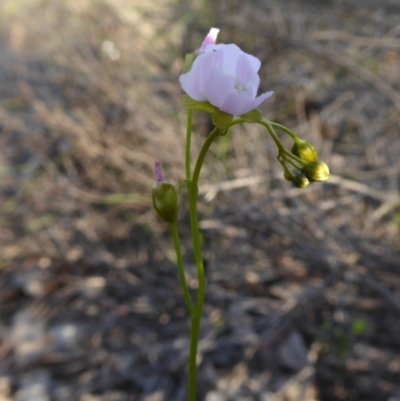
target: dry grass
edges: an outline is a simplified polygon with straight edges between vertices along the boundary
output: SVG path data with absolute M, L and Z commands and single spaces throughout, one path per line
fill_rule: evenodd
M 164 225 L 154 215 L 149 198 L 154 160 L 161 160 L 167 177 L 177 184 L 183 177 L 185 111 L 180 106 L 181 90 L 177 82 L 184 54 L 196 48 L 211 25 L 221 27 L 221 42 L 233 42 L 262 59 L 262 90 L 275 90 L 275 96 L 262 106 L 266 114 L 314 143 L 334 174 L 329 183 L 299 191 L 282 179 L 273 143 L 263 130 L 253 125 L 239 126 L 213 146 L 202 175 L 200 206 L 210 287 L 202 348 L 203 352 L 202 378 L 209 401 L 229 393 L 232 400 L 264 399 L 276 384 L 254 360 L 273 331 L 285 337 L 295 326 L 313 345 L 324 343 L 313 330 L 327 320 L 342 328 L 359 315 L 370 324 L 370 332 L 362 341 L 382 351 L 379 369 L 368 368 L 366 375 L 390 383 L 370 389 L 351 368 L 342 366 L 331 354 L 313 363 L 321 400 L 382 399 L 398 391 L 398 371 L 385 371 L 384 365 L 399 355 L 395 329 L 398 322 L 398 261 L 400 238 L 400 119 L 400 44 L 399 7 L 388 0 L 361 9 L 351 2 L 315 1 L 288 2 L 242 1 L 195 2 L 163 0 L 156 4 L 119 0 L 78 1 L 6 0 L 0 4 L 0 236 L 4 321 L 0 327 L 11 333 L 17 314 L 32 302 L 44 319 L 70 313 L 61 300 L 72 295 L 85 301 L 76 310 L 84 311 L 89 301 L 77 289 L 77 280 L 102 275 L 108 280 L 87 283 L 87 288 L 105 288 L 95 298 L 117 321 L 114 332 L 98 314 L 93 324 L 107 340 L 124 337 L 122 350 L 132 356 L 135 378 L 131 388 L 118 384 L 127 369 L 112 365 L 116 376 L 104 385 L 91 352 L 111 349 L 87 334 L 88 354 L 83 365 L 93 381 L 73 372 L 67 379 L 91 385 L 71 384 L 76 400 L 95 392 L 106 401 L 110 389 L 118 388 L 122 400 L 183 400 L 185 351 L 173 341 L 187 338 L 169 238 Z M 20 389 L 25 385 L 22 372 L 34 369 L 28 364 L 18 368 L 18 353 L 9 343 L 9 336 L 3 334 L 0 355 L 7 359 L 1 376 L 15 375 L 9 387 Z M 40 296 L 20 285 L 19 274 L 38 268 L 46 270 L 45 287 Z M 196 114 L 193 151 L 195 155 L 211 124 L 208 116 Z M 278 400 L 303 399 L 289 380 L 274 393 Z M 192 266 L 188 247 L 186 210 L 184 204 L 181 215 L 183 240 L 190 276 Z M 165 365 L 154 363 L 154 346 L 165 358 Z M 294 382 L 311 391 L 311 382 L 297 377 Z M 39 367 L 52 372 L 52 365 L 40 359 Z M 243 338 L 241 329 L 250 331 L 251 341 Z M 354 372 L 350 385 L 341 379 Z M 229 360 L 221 362 L 218 346 Z M 387 338 L 378 330 L 381 325 L 387 329 Z M 298 317 L 316 327 L 304 327 Z M 318 293 L 307 296 L 314 285 Z M 133 325 L 132 335 L 124 325 Z

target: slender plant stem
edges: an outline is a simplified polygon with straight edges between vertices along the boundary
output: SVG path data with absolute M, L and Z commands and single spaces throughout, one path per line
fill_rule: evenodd
M 272 127 L 280 130 L 284 132 L 290 136 L 295 142 L 299 139 L 297 135 L 292 132 L 291 130 L 284 126 L 280 124 L 270 121 L 268 121 Z
M 201 248 L 201 243 L 198 223 L 197 206 L 198 182 L 201 169 L 208 150 L 214 140 L 222 132 L 216 127 L 207 138 L 200 151 L 193 173 L 192 179 L 189 185 L 189 206 L 192 238 L 193 248 L 197 271 L 198 283 L 197 297 L 195 311 L 191 319 L 190 350 L 188 380 L 188 401 L 196 401 L 196 383 L 197 365 L 196 361 L 201 319 L 203 311 L 205 291 L 205 279 L 203 262 Z
M 268 131 L 275 143 L 279 150 L 279 152 L 280 154 L 285 153 L 285 149 L 281 142 L 280 141 L 271 124 L 270 121 L 264 119 L 260 121 L 260 125 L 261 124 L 266 127 Z
M 192 109 L 188 109 L 187 127 L 186 132 L 186 143 L 185 160 L 185 164 L 186 178 L 188 187 L 189 189 L 189 183 L 191 179 L 191 145 L 192 123 L 193 111 Z
M 285 155 L 291 158 L 299 163 L 303 166 L 307 164 L 304 160 L 296 156 L 285 148 L 282 144 L 278 137 L 273 128 L 273 126 L 279 126 L 278 128 L 282 130 L 287 133 L 291 132 L 290 130 L 283 126 L 279 124 L 273 123 L 267 120 L 264 119 L 259 123 L 266 127 L 269 133 L 276 144 L 279 150 L 279 154 L 281 155 Z
M 181 250 L 179 236 L 176 221 L 170 224 L 171 230 L 177 258 L 178 273 L 181 284 L 183 289 L 184 295 L 185 300 L 190 314 L 191 318 L 193 317 L 195 312 L 191 296 L 188 287 L 185 275 L 184 267 L 183 263 Z
M 191 319 L 190 345 L 189 365 L 188 380 L 188 390 L 187 401 L 196 401 L 196 392 L 197 366 L 197 352 L 199 336 L 200 330 L 201 316 L 196 313 Z

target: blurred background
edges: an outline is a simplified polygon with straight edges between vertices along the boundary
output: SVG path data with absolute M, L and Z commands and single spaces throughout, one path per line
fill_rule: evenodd
M 275 95 L 261 106 L 267 118 L 282 123 L 316 146 L 322 159 L 330 165 L 331 181 L 299 190 L 283 179 L 275 146 L 264 129 L 250 124 L 235 128 L 213 145 L 201 175 L 199 209 L 208 285 L 200 345 L 198 401 L 271 401 L 400 400 L 400 33 L 400 3 L 396 0 L 246 0 L 160 0 L 153 2 L 131 0 L 1 0 L 0 11 L 0 401 L 185 401 L 189 327 L 188 318 L 176 271 L 174 251 L 168 227 L 153 212 L 149 195 L 154 179 L 154 160 L 160 160 L 167 179 L 178 185 L 184 177 L 183 163 L 186 116 L 180 102 L 182 92 L 178 81 L 185 53 L 196 50 L 211 27 L 220 27 L 219 43 L 234 43 L 262 60 L 260 91 L 273 90 Z M 190 287 L 196 289 L 194 264 L 190 248 L 185 189 L 181 194 L 180 231 Z M 192 155 L 196 155 L 212 125 L 208 114 L 197 112 Z

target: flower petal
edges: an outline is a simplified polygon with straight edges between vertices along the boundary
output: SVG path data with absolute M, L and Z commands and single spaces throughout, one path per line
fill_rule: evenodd
M 220 68 L 223 70 L 224 74 L 234 77 L 236 68 L 237 59 L 243 54 L 244 54 L 240 48 L 234 44 L 220 44 L 216 45 L 211 45 L 207 46 L 206 53 L 214 52 L 215 56 L 220 58 L 222 60 Z
M 267 92 L 262 94 L 256 98 L 249 97 L 245 92 L 235 92 L 228 95 L 225 100 L 223 104 L 220 108 L 221 110 L 231 114 L 237 115 L 241 115 L 246 113 L 256 108 L 269 97 L 274 93 L 272 92 Z
M 199 53 L 201 53 L 205 52 L 207 45 L 216 43 L 216 39 L 220 29 L 216 28 L 211 28 L 209 32 L 203 41 L 201 46 L 199 50 Z
M 246 54 L 241 54 L 238 59 L 236 66 L 235 77 L 236 83 L 241 87 L 239 91 L 243 91 L 253 98 L 256 97 L 260 81 L 259 75 L 254 72 L 254 68 L 252 62 Z
M 208 80 L 205 89 L 205 93 L 208 101 L 215 106 L 219 108 L 225 101 L 229 93 L 235 92 L 234 81 L 232 77 L 224 75 L 218 69 L 214 69 Z
M 219 50 L 209 52 L 205 55 L 208 59 L 202 65 L 202 73 L 200 85 L 203 87 L 204 95 L 209 102 L 215 106 L 219 107 L 224 101 L 227 95 L 234 90 L 234 83 L 233 78 L 225 74 L 223 69 L 224 57 L 224 51 Z
M 212 54 L 207 53 L 203 53 L 198 56 L 194 62 L 190 71 L 184 74 L 179 77 L 179 81 L 184 91 L 193 99 L 198 101 L 202 101 L 207 100 L 204 91 L 204 84 L 205 80 L 203 75 L 208 73 L 207 72 L 209 68 L 208 66 L 212 63 Z

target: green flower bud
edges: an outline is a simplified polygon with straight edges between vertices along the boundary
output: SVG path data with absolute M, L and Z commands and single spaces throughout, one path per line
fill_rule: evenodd
M 329 168 L 326 163 L 319 161 L 309 162 L 305 167 L 302 168 L 301 172 L 307 177 L 309 181 L 314 182 L 322 182 L 327 181 L 330 175 Z
M 166 222 L 171 223 L 175 222 L 177 220 L 178 210 L 178 199 L 176 190 L 174 186 L 170 183 L 166 181 L 161 181 L 154 184 L 152 191 L 153 204 L 154 208 L 160 217 L 164 219 Z
M 161 171 L 160 165 L 157 161 L 155 164 L 155 170 L 157 181 L 154 185 L 152 189 L 152 196 L 154 209 L 155 209 L 159 216 L 169 223 L 173 223 L 177 220 L 178 210 L 178 199 L 176 190 L 174 186 L 170 183 L 164 180 Z
M 317 153 L 315 149 L 312 145 L 307 142 L 303 140 L 299 140 L 293 145 L 292 150 L 291 150 L 294 155 L 300 158 L 305 161 L 310 162 L 317 161 L 318 157 Z
M 292 181 L 294 185 L 298 188 L 306 188 L 310 183 L 310 182 L 305 175 L 301 174 L 296 174 L 293 179 Z
M 295 176 L 293 173 L 288 170 L 284 171 L 284 176 L 285 180 L 289 181 L 293 181 L 293 180 Z

